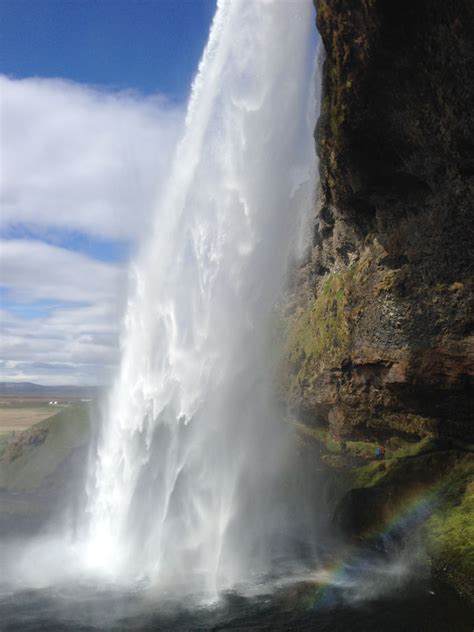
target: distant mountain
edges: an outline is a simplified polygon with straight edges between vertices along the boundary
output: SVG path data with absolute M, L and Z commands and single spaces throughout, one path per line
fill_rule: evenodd
M 51 397 L 55 396 L 88 397 L 96 397 L 100 391 L 105 387 L 64 385 L 44 385 L 28 382 L 0 382 L 0 396 L 44 396 Z

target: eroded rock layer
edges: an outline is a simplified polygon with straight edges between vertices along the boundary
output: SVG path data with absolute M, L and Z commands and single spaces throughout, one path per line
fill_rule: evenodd
M 321 197 L 315 226 L 312 253 L 300 278 L 312 292 L 311 300 L 299 301 L 290 318 L 286 357 L 287 391 L 290 404 L 307 421 L 327 424 L 335 437 L 437 436 L 441 439 L 473 441 L 474 323 L 474 3 L 469 0 L 430 0 L 387 2 L 380 0 L 316 0 L 317 23 L 326 51 L 322 112 L 316 132 L 321 174 Z

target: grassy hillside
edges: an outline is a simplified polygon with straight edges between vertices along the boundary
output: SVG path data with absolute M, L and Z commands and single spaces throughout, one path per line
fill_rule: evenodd
M 86 403 L 79 403 L 63 409 L 56 414 L 36 424 L 25 431 L 12 436 L 2 435 L 3 441 L 0 447 L 0 536 L 5 537 L 37 533 L 51 521 L 66 516 L 72 517 L 80 506 L 83 497 L 85 469 L 91 425 L 91 407 Z

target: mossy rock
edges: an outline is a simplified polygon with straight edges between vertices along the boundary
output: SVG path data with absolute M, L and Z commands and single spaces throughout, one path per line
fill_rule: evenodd
M 297 315 L 288 325 L 286 342 L 284 346 L 284 355 L 282 372 L 288 381 L 287 389 L 291 397 L 309 386 L 316 375 L 320 374 L 326 369 L 339 366 L 349 354 L 349 328 L 347 316 L 347 309 L 350 287 L 354 274 L 354 269 L 343 272 L 330 275 L 323 285 L 317 297 L 303 309 Z
M 449 486 L 449 493 L 437 512 L 428 520 L 425 529 L 428 546 L 433 559 L 435 568 L 441 575 L 445 575 L 456 586 L 460 592 L 465 593 L 474 603 L 474 458 L 454 469 L 447 482 Z

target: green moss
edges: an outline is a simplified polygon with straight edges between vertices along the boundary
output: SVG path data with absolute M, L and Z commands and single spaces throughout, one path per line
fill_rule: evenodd
M 387 461 L 388 460 L 382 461 L 373 460 L 373 461 L 361 467 L 352 469 L 351 478 L 352 487 L 355 488 L 371 487 L 379 483 L 387 474 L 393 466 L 393 462 Z
M 380 445 L 380 442 L 373 440 L 345 440 L 342 442 L 335 439 L 328 427 L 323 426 L 309 425 L 299 422 L 294 422 L 297 433 L 317 442 L 327 451 L 334 454 L 344 454 L 349 456 L 358 457 L 362 459 L 373 460 L 376 448 Z M 427 436 L 418 441 L 407 441 L 398 437 L 393 437 L 386 442 L 386 457 L 385 461 L 390 461 L 423 454 L 436 448 L 436 441 L 434 437 Z
M 333 469 L 337 470 L 346 469 L 347 467 L 346 459 L 342 455 L 332 454 L 327 454 L 322 456 L 322 462 L 327 466 Z
M 300 423 L 296 423 L 296 428 L 298 433 L 309 437 L 318 442 L 329 452 L 336 455 L 355 456 L 362 458 L 373 458 L 375 449 L 378 444 L 370 441 L 356 441 L 344 440 L 344 448 L 342 442 L 335 439 L 328 428 L 324 428 L 319 426 L 310 426 Z
M 320 426 L 307 425 L 299 422 L 295 422 L 295 428 L 298 435 L 308 438 L 316 442 L 327 451 L 337 454 L 341 452 L 339 443 L 333 438 L 328 429 Z
M 395 431 L 405 432 L 419 437 L 423 437 L 429 440 L 437 433 L 438 424 L 434 418 L 426 417 L 416 414 L 404 412 L 397 413 L 385 412 L 382 417 L 384 424 Z M 412 443 L 406 445 L 407 447 L 414 444 Z
M 343 468 L 346 472 L 350 486 L 356 488 L 373 486 L 377 484 L 406 458 L 411 458 L 431 452 L 436 449 L 436 442 L 433 437 L 428 436 L 416 442 L 408 441 L 398 437 L 393 437 L 385 443 L 386 451 L 386 457 L 383 461 L 375 460 L 375 449 L 381 444 L 373 440 L 346 440 L 342 442 L 335 439 L 328 427 L 323 426 L 309 425 L 299 422 L 294 422 L 295 429 L 299 437 L 304 441 L 315 442 L 323 453 L 322 460 L 326 466 L 339 470 Z
M 446 492 L 440 509 L 429 520 L 426 526 L 427 541 L 431 553 L 438 564 L 445 567 L 452 572 L 454 568 L 457 575 L 462 575 L 466 578 L 471 578 L 471 590 L 474 576 L 474 459 L 467 459 L 452 471 L 446 481 Z
M 377 487 L 373 497 L 382 511 L 370 526 L 368 532 L 379 532 L 388 521 L 401 510 L 416 505 L 419 499 L 434 499 L 427 506 L 432 512 L 421 527 L 425 549 L 431 558 L 434 570 L 442 575 L 443 581 L 448 581 L 459 591 L 474 600 L 474 456 L 468 452 L 440 452 L 395 459 L 381 463 L 371 463 L 352 472 L 352 477 L 350 483 L 352 487 Z
M 386 454 L 389 459 L 393 457 L 398 459 L 403 458 L 416 456 L 432 450 L 436 446 L 435 439 L 431 436 L 427 436 L 416 442 L 408 442 L 401 439 L 392 439 L 392 449 Z
M 348 354 L 349 332 L 347 319 L 345 314 L 348 296 L 348 290 L 347 283 L 351 273 L 349 270 L 344 272 L 331 275 L 324 284 L 316 299 L 304 310 L 289 327 L 287 345 L 287 358 L 290 377 L 290 391 L 299 385 L 312 374 L 340 364 Z
M 441 513 L 432 517 L 430 527 L 430 538 L 437 554 L 457 564 L 467 565 L 474 576 L 474 481 L 468 487 L 459 505 L 450 507 Z
M 317 15 L 322 18 L 327 18 L 330 12 L 329 8 L 325 0 L 320 0 L 317 7 Z

